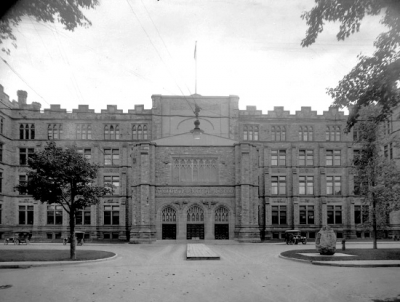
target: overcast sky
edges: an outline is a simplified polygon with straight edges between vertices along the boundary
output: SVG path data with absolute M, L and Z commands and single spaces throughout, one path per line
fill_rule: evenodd
M 190 95 L 195 93 L 195 71 L 194 48 L 197 40 L 197 93 L 204 96 L 238 95 L 240 110 L 252 104 L 266 113 L 275 106 L 283 106 L 292 113 L 304 106 L 310 106 L 320 114 L 331 105 L 332 100 L 326 93 L 326 88 L 336 86 L 338 82 L 356 63 L 358 54 L 372 54 L 373 42 L 381 29 L 378 18 L 368 18 L 362 24 L 360 32 L 344 42 L 335 40 L 339 24 L 328 24 L 315 45 L 304 49 L 299 45 L 305 34 L 307 26 L 300 16 L 315 5 L 313 0 L 154 0 L 100 0 L 100 5 L 94 10 L 87 11 L 86 16 L 94 23 L 88 28 L 79 28 L 72 32 L 67 31 L 59 24 L 40 23 L 26 17 L 16 30 L 18 49 L 10 46 L 11 54 L 0 53 L 1 58 L 7 61 L 9 66 L 0 60 L 0 82 L 11 99 L 16 99 L 16 90 L 27 90 L 29 102 L 41 102 L 42 108 L 48 108 L 50 104 L 59 104 L 70 112 L 80 104 L 87 104 L 98 113 L 108 105 L 117 105 L 126 112 L 137 104 L 144 104 L 146 109 L 151 109 L 151 94 L 173 95 Z

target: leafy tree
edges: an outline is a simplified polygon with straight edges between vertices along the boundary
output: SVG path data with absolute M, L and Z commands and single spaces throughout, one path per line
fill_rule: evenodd
M 400 210 L 400 185 L 399 181 L 400 177 L 400 170 L 394 161 L 389 159 L 383 152 L 382 146 L 389 143 L 396 144 L 390 136 L 384 134 L 382 125 L 377 124 L 377 117 L 380 113 L 381 109 L 375 105 L 361 108 L 359 112 L 359 119 L 357 122 L 358 138 L 355 142 L 360 152 L 353 160 L 355 176 L 357 176 L 360 185 L 359 190 L 359 194 L 363 201 L 363 206 L 369 209 L 371 220 L 363 224 L 373 229 L 373 248 L 377 249 L 377 244 L 378 230 L 385 229 L 388 225 L 389 216 L 391 212 Z
M 305 37 L 300 44 L 304 47 L 309 46 L 315 42 L 318 36 L 323 30 L 325 22 L 340 22 L 340 28 L 337 36 L 337 40 L 344 40 L 360 30 L 362 19 L 367 16 L 383 15 L 380 23 L 387 27 L 389 31 L 379 34 L 374 43 L 376 49 L 372 56 L 359 55 L 357 65 L 341 80 L 336 88 L 330 88 L 327 92 L 334 100 L 333 106 L 340 108 L 346 107 L 352 109 L 348 120 L 347 131 L 353 126 L 357 119 L 361 107 L 376 103 L 380 105 L 380 113 L 375 116 L 378 122 L 384 120 L 391 112 L 392 108 L 398 105 L 400 101 L 400 93 L 399 89 L 400 79 L 400 0 L 315 0 L 316 4 L 310 11 L 303 13 L 301 17 L 305 20 L 308 26 Z
M 20 184 L 15 188 L 21 193 L 26 193 L 32 196 L 36 200 L 50 204 L 60 204 L 69 215 L 69 228 L 71 241 L 70 248 L 70 258 L 76 260 L 75 221 L 77 210 L 82 209 L 87 206 L 95 204 L 99 202 L 99 198 L 112 192 L 112 188 L 101 186 L 97 186 L 94 184 L 99 166 L 90 163 L 73 148 L 64 149 L 57 147 L 54 142 L 49 142 L 42 151 L 35 152 L 28 162 L 30 169 L 27 183 Z
M 18 1 L 12 0 L 2 0 L 2 8 L 6 10 L 0 21 L 0 44 L 9 39 L 13 41 L 12 43 L 16 48 L 16 38 L 13 34 L 13 30 L 21 21 L 23 16 L 33 17 L 39 22 L 49 22 L 54 23 L 56 20 L 64 25 L 65 29 L 72 31 L 79 26 L 87 27 L 91 25 L 90 20 L 83 14 L 82 9 L 93 9 L 99 4 L 99 0 L 22 0 Z M 2 48 L 2 51 L 9 53 L 9 49 Z

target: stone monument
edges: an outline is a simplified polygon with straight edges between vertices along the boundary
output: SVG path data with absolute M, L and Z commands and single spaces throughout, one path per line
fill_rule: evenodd
M 318 231 L 317 237 L 315 242 L 316 244 L 316 248 L 321 255 L 334 255 L 336 250 L 336 236 L 334 232 L 331 228 L 330 226 L 323 226 L 319 232 Z

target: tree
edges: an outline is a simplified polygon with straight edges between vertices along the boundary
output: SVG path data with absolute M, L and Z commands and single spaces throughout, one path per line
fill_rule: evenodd
M 16 38 L 13 33 L 14 28 L 21 22 L 23 16 L 32 17 L 39 22 L 49 22 L 54 23 L 56 20 L 64 25 L 65 29 L 72 31 L 79 26 L 87 27 L 91 25 L 90 20 L 83 14 L 82 9 L 93 9 L 99 4 L 99 0 L 22 0 L 18 1 L 12 0 L 2 0 L 2 7 L 5 8 L 5 12 L 0 21 L 0 45 L 6 40 L 12 40 L 13 47 L 16 47 Z M 9 49 L 2 48 L 2 51 L 10 53 Z
M 54 142 L 49 142 L 42 151 L 35 152 L 28 162 L 30 170 L 28 173 L 28 182 L 20 184 L 15 188 L 21 193 L 31 195 L 35 200 L 39 200 L 44 203 L 61 205 L 69 216 L 69 228 L 71 241 L 70 248 L 70 259 L 76 259 L 75 220 L 77 210 L 82 209 L 87 206 L 97 204 L 100 198 L 112 192 L 112 188 L 105 186 L 97 186 L 94 184 L 99 166 L 90 163 L 73 148 L 64 149 L 57 147 Z
M 377 117 L 382 110 L 376 105 L 371 105 L 360 109 L 357 124 L 358 138 L 355 143 L 359 149 L 359 154 L 355 156 L 353 162 L 355 175 L 359 183 L 359 194 L 363 201 L 363 207 L 369 209 L 371 219 L 363 224 L 373 229 L 373 248 L 377 249 L 377 244 L 378 230 L 385 229 L 388 225 L 389 216 L 391 212 L 400 210 L 400 185 L 398 180 L 400 179 L 400 169 L 393 160 L 389 159 L 389 156 L 383 152 L 382 146 L 397 143 L 389 136 L 384 133 L 382 125 L 377 123 Z
M 399 88 L 400 80 L 400 0 L 316 0 L 316 6 L 301 15 L 308 26 L 305 37 L 300 44 L 304 47 L 312 45 L 323 30 L 325 21 L 332 22 L 340 22 L 340 28 L 337 36 L 337 40 L 344 40 L 360 30 L 362 19 L 367 16 L 383 15 L 380 23 L 387 27 L 389 31 L 379 34 L 374 43 L 376 49 L 372 56 L 359 55 L 357 64 L 339 83 L 337 87 L 328 89 L 327 93 L 334 99 L 333 106 L 339 108 L 347 107 L 352 109 L 348 119 L 346 130 L 349 131 L 356 121 L 361 108 L 370 104 L 379 104 L 380 113 L 374 117 L 380 122 L 390 115 L 392 108 L 398 105 L 400 101 L 400 92 Z

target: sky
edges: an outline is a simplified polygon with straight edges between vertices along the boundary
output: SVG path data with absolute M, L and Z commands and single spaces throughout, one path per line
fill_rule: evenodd
M 170 95 L 191 95 L 195 93 L 205 96 L 239 95 L 239 109 L 244 110 L 248 106 L 255 106 L 265 114 L 276 106 L 282 106 L 293 113 L 303 106 L 309 106 L 320 114 L 328 109 L 333 100 L 326 93 L 327 88 L 334 87 L 357 64 L 357 54 L 372 54 L 374 40 L 383 29 L 379 23 L 379 17 L 369 17 L 363 20 L 360 31 L 345 41 L 336 41 L 339 24 L 327 24 L 314 45 L 303 49 L 300 44 L 308 27 L 300 15 L 314 6 L 314 0 L 100 0 L 100 6 L 84 12 L 93 24 L 87 28 L 77 28 L 72 32 L 65 30 L 61 24 L 41 23 L 26 17 L 14 30 L 17 40 L 17 49 L 6 41 L 5 46 L 11 50 L 10 55 L 0 51 L 0 83 L 11 99 L 17 99 L 17 90 L 28 91 L 28 103 L 37 102 L 42 103 L 42 109 L 58 104 L 69 111 L 84 103 L 97 112 L 109 105 L 116 105 L 125 112 L 142 103 L 146 109 L 151 109 L 151 96 L 155 94 Z M 196 64 L 193 54 L 197 40 L 197 91 L 195 90 Z

